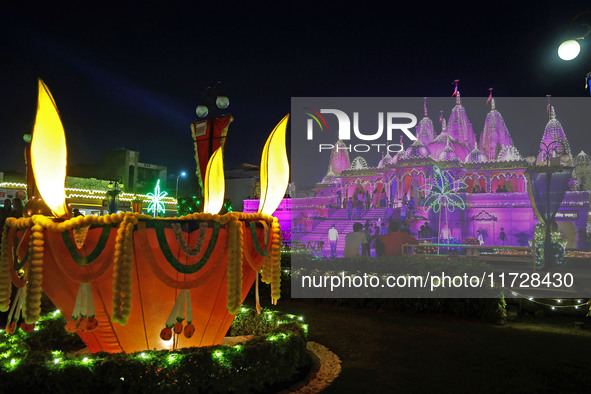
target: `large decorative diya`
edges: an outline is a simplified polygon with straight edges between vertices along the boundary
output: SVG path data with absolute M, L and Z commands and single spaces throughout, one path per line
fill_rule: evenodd
M 51 209 L 54 216 L 34 215 L 30 217 L 7 219 L 2 238 L 0 268 L 0 311 L 10 310 L 7 331 L 32 330 L 40 314 L 41 291 L 45 293 L 69 320 L 66 329 L 77 333 L 91 351 L 124 352 L 215 345 L 221 343 L 237 311 L 260 272 L 263 282 L 271 284 L 272 303 L 279 298 L 281 235 L 278 220 L 270 215 L 281 201 L 288 183 L 288 167 L 285 146 L 286 116 L 272 132 L 264 148 L 261 166 L 261 209 L 257 214 L 233 213 L 217 215 L 223 204 L 224 180 L 221 148 L 214 153 L 208 163 L 204 186 L 204 212 L 176 218 L 156 218 L 136 213 L 126 213 L 68 218 L 65 202 L 65 137 L 55 103 L 44 83 L 40 79 L 38 111 L 31 146 L 32 165 L 39 194 Z M 11 283 L 18 287 L 17 296 L 10 306 Z M 60 168 L 46 171 L 57 163 Z M 17 328 L 21 313 L 24 319 Z

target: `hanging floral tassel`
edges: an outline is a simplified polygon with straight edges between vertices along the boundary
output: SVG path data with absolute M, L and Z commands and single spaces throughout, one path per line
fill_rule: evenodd
M 183 331 L 183 321 L 185 320 L 185 316 L 186 300 L 185 290 L 181 290 L 178 299 L 180 302 L 177 312 L 176 317 L 176 321 L 174 324 L 174 333 L 178 335 L 182 333 Z
M 186 322 L 187 324 L 184 329 L 184 335 L 186 338 L 190 338 L 194 335 L 195 331 L 195 328 L 192 322 L 193 320 L 191 297 L 190 290 L 186 289 L 181 291 L 181 292 L 185 292 L 186 302 L 186 317 L 187 315 Z
M 24 291 L 24 286 L 23 288 L 19 288 L 16 295 L 9 312 L 7 321 L 6 330 L 7 334 L 12 334 L 16 331 L 17 323 L 22 311 L 23 303 L 25 294 Z
M 78 292 L 75 302 L 74 311 L 73 309 L 71 320 L 67 323 L 65 327 L 67 331 L 72 332 L 78 331 L 82 332 L 95 330 L 98 326 L 98 322 L 95 317 L 96 313 L 92 291 L 90 283 L 81 283 Z
M 177 318 L 182 304 L 185 298 L 180 296 L 183 295 L 182 290 L 177 298 L 175 303 L 167 320 L 165 324 L 165 328 L 162 329 L 160 335 L 161 339 L 167 341 L 171 339 L 173 334 L 173 329 L 174 327 L 176 332 L 176 328 Z
M 87 318 L 86 331 L 95 331 L 98 327 L 98 321 L 96 318 L 96 310 L 92 290 L 90 283 L 85 283 L 86 287 L 85 293 L 86 307 L 86 313 Z

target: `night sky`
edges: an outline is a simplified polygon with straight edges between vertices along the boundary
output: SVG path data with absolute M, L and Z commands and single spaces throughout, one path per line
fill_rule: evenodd
M 275 2 L 268 6 L 218 1 L 215 6 L 182 2 L 145 2 L 138 3 L 78 2 L 63 6 L 52 3 L 2 6 L 0 13 L 0 116 L 3 141 L 0 145 L 0 171 L 24 171 L 22 135 L 31 131 L 36 108 L 38 76 L 51 88 L 66 130 L 70 164 L 101 162 L 102 152 L 121 147 L 141 151 L 140 161 L 167 166 L 170 174 L 182 169 L 195 171 L 189 124 L 196 119 L 195 110 L 206 87 L 221 79 L 235 119 L 230 128 L 225 161 L 229 167 L 245 162 L 258 164 L 265 139 L 275 124 L 290 110 L 290 97 L 322 96 L 446 97 L 453 93 L 453 79 L 460 79 L 461 95 L 487 98 L 490 86 L 497 97 L 585 96 L 584 75 L 591 70 L 591 47 L 583 48 L 580 56 L 570 63 L 559 60 L 555 50 L 565 37 L 569 20 L 588 7 L 588 2 L 536 2 L 536 6 L 497 2 L 441 2 L 436 7 L 427 2 L 354 3 L 338 2 L 331 7 L 312 2 Z M 591 151 L 591 144 L 584 131 L 566 132 L 572 144 Z M 482 131 L 484 120 L 471 118 L 476 134 Z M 581 34 L 586 30 L 573 23 L 571 31 Z M 591 13 L 576 21 L 591 21 Z

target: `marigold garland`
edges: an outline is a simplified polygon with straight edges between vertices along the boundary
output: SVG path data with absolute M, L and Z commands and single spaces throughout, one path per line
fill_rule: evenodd
M 140 215 L 127 213 L 126 215 L 122 213 L 117 216 L 105 216 L 105 222 L 110 219 L 113 224 L 120 220 L 115 243 L 113 281 L 113 302 L 112 321 L 119 322 L 122 326 L 126 324 L 131 312 L 132 280 L 133 244 L 133 231 Z
M 0 259 L 0 311 L 4 312 L 8 311 L 10 304 L 10 299 L 12 287 L 10 273 L 10 261 L 8 247 L 8 231 L 9 227 L 5 225 L 2 231 L 1 256 Z
M 30 258 L 26 271 L 26 280 L 28 284 L 26 288 L 24 309 L 25 321 L 30 324 L 39 320 L 43 275 L 44 229 L 61 232 L 92 225 L 101 225 L 118 224 L 114 256 L 113 285 L 113 303 L 112 320 L 124 325 L 130 316 L 131 306 L 133 250 L 133 233 L 139 219 L 153 220 L 150 216 L 134 213 L 121 213 L 96 217 L 91 215 L 77 217 L 61 222 L 55 222 L 52 218 L 40 215 L 24 218 L 8 218 L 5 225 L 0 249 L 0 311 L 7 311 L 10 305 L 11 283 L 11 254 L 8 248 L 8 232 L 11 227 L 17 230 L 31 228 L 29 243 Z M 261 275 L 263 282 L 271 284 L 272 303 L 276 303 L 280 296 L 280 258 L 281 236 L 278 220 L 268 215 L 233 212 L 222 216 L 203 213 L 197 213 L 170 220 L 214 221 L 225 226 L 228 233 L 227 244 L 218 247 L 228 247 L 227 284 L 227 308 L 231 314 L 236 313 L 241 304 L 242 291 L 243 221 L 262 220 L 269 224 L 271 229 L 270 240 L 267 244 L 267 255 L 264 260 Z M 200 249 L 197 244 L 194 250 Z
M 281 235 L 280 226 L 277 218 L 273 217 L 271 229 L 272 233 L 272 239 L 270 249 L 271 259 L 271 295 L 273 304 L 275 304 L 280 297 L 281 265 L 280 266 L 281 240 Z
M 40 318 L 43 272 L 43 265 L 44 243 L 43 226 L 39 223 L 43 220 L 35 220 L 35 223 L 31 229 L 30 244 L 30 248 L 31 258 L 26 272 L 27 282 L 25 289 L 25 322 L 29 324 L 35 323 Z

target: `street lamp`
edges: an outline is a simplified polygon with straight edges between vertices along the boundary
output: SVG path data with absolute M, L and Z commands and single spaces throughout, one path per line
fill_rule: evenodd
M 580 36 L 563 41 L 558 49 L 558 55 L 562 60 L 569 61 L 575 59 L 579 54 L 581 49 L 578 40 L 583 40 L 591 31 L 591 26 L 586 23 L 580 23 L 587 28 L 587 32 Z M 587 14 L 591 14 L 591 11 L 587 10 L 580 13 L 570 20 L 567 27 L 570 27 L 573 22 L 581 16 Z
M 540 143 L 540 150 L 538 156 L 532 153 L 525 159 L 530 166 L 526 171 L 529 180 L 528 185 L 528 190 L 533 208 L 544 223 L 545 227 L 544 250 L 544 264 L 542 269 L 549 270 L 552 268 L 553 262 L 551 255 L 552 248 L 551 233 L 551 225 L 562 202 L 573 171 L 573 167 L 569 166 L 571 159 L 564 142 L 560 141 L 552 141 L 547 144 L 543 142 Z
M 178 191 L 179 179 L 181 176 L 184 177 L 186 176 L 186 173 L 187 172 L 183 171 L 177 176 L 176 184 L 176 188 L 175 197 L 178 201 Z
M 191 124 L 192 137 L 194 141 L 195 155 L 197 166 L 196 176 L 201 190 L 203 191 L 203 183 L 208 163 L 214 152 L 220 147 L 224 150 L 225 142 L 230 123 L 233 121 L 233 117 L 226 111 L 229 105 L 229 99 L 223 92 L 223 88 L 222 84 L 219 80 L 215 85 L 207 87 L 203 93 L 200 104 L 196 109 L 196 113 L 199 119 Z
M 199 118 L 211 119 L 215 118 L 215 111 L 216 107 L 221 110 L 227 109 L 229 105 L 229 98 L 222 93 L 223 87 L 221 81 L 217 81 L 217 82 L 212 89 L 210 85 L 204 92 L 202 97 L 201 104 L 196 109 L 196 113 Z M 213 142 L 214 138 L 213 133 L 211 133 L 209 139 L 208 158 L 213 154 Z

